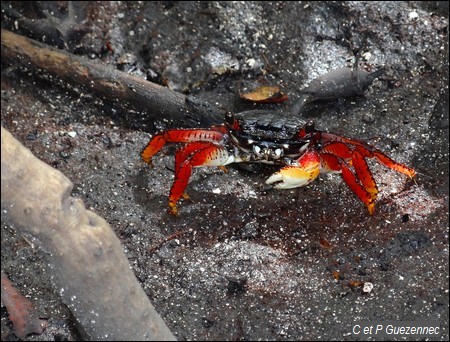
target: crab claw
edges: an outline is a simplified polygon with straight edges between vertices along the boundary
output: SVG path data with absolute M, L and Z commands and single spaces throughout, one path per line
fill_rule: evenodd
M 289 189 L 303 186 L 308 184 L 314 180 L 320 174 L 320 158 L 316 152 L 311 151 L 304 154 L 297 160 L 298 165 L 293 165 L 287 166 L 272 175 L 266 180 L 266 184 L 272 184 L 278 182 L 280 182 L 274 185 L 276 189 Z

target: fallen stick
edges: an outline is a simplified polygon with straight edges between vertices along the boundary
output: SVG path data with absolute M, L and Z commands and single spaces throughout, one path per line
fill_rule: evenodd
M 223 115 L 214 107 L 206 103 L 173 91 L 167 88 L 115 69 L 111 65 L 106 65 L 51 47 L 47 45 L 3 29 L 1 29 L 1 52 L 2 62 L 6 61 L 13 65 L 17 65 L 39 72 L 54 75 L 71 84 L 83 86 L 98 95 L 120 105 L 120 101 L 124 101 L 137 110 L 146 112 L 151 120 L 164 120 L 169 126 L 188 127 L 205 127 L 222 122 Z
M 38 159 L 5 129 L 1 126 L 1 201 L 2 219 L 14 227 L 30 241 L 45 251 L 47 270 L 51 277 L 55 290 L 70 309 L 91 340 L 176 340 L 156 311 L 135 277 L 121 246 L 120 242 L 105 220 L 91 211 L 87 210 L 81 200 L 71 197 L 72 183 L 61 173 Z

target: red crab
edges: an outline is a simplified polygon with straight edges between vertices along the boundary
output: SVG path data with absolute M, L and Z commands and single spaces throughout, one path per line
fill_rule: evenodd
M 178 212 L 176 204 L 181 197 L 187 198 L 185 191 L 193 167 L 206 166 L 215 166 L 222 167 L 228 164 L 242 162 L 276 164 L 283 166 L 279 171 L 273 174 L 266 180 L 266 184 L 274 184 L 277 189 L 287 189 L 303 186 L 313 181 L 320 173 L 335 172 L 341 173 L 343 179 L 360 200 L 367 206 L 369 213 L 373 214 L 378 191 L 376 183 L 365 158 L 374 158 L 383 165 L 412 178 L 416 174 L 414 170 L 393 160 L 376 148 L 360 141 L 317 130 L 312 122 L 306 123 L 291 117 L 284 117 L 279 113 L 262 110 L 253 110 L 237 114 L 227 113 L 224 124 L 202 129 L 171 129 L 159 132 L 153 137 L 140 155 L 146 163 L 151 164 L 152 157 L 161 150 L 166 143 L 184 143 L 177 151 L 175 157 L 175 179 L 170 191 L 169 200 L 169 213 L 177 216 Z

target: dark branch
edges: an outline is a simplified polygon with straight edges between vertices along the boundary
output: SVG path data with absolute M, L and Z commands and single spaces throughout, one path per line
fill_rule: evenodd
M 208 104 L 186 96 L 159 85 L 117 70 L 108 65 L 104 65 L 69 53 L 2 29 L 1 34 L 1 52 L 2 60 L 14 65 L 18 65 L 37 71 L 45 72 L 58 77 L 69 83 L 82 86 L 111 101 L 123 101 L 137 110 L 147 112 L 151 121 L 164 119 L 172 126 L 208 126 L 222 121 L 222 116 L 217 109 Z

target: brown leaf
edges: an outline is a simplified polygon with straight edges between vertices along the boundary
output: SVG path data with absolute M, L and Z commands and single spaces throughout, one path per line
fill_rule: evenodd
M 1 276 L 1 300 L 7 309 L 9 316 L 9 318 L 13 324 L 14 334 L 21 339 L 23 339 L 28 335 L 32 333 L 41 334 L 47 326 L 47 321 L 39 318 L 39 317 L 30 300 L 24 297 L 13 285 L 6 275 L 2 273 Z
M 264 85 L 256 88 L 252 91 L 245 93 L 239 92 L 239 96 L 243 99 L 249 101 L 260 103 L 272 103 L 283 102 L 288 100 L 288 96 L 282 92 L 279 86 L 272 86 Z

